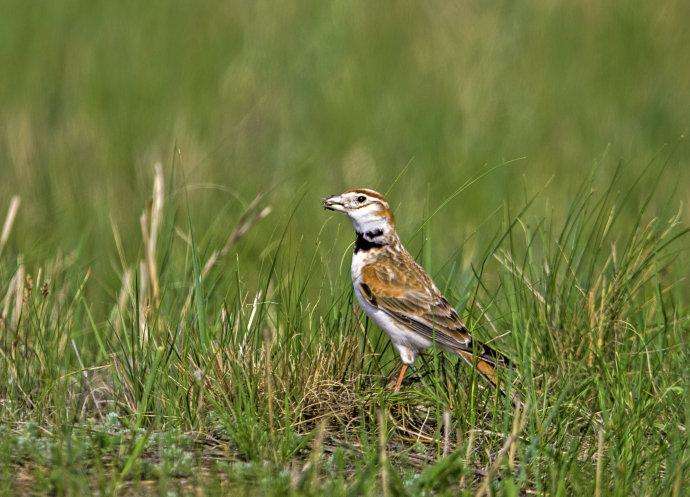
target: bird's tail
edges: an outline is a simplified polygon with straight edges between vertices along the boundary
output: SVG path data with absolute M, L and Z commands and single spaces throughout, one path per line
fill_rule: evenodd
M 498 387 L 502 393 L 507 394 L 501 383 L 497 370 L 498 367 L 512 368 L 513 364 L 506 356 L 487 345 L 473 340 L 467 349 L 458 349 L 457 352 L 468 364 L 474 368 L 495 387 Z M 520 399 L 514 398 L 515 403 Z

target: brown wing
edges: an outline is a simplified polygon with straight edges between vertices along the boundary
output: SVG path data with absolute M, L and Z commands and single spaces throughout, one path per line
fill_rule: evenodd
M 455 310 L 442 295 L 424 270 L 406 253 L 381 257 L 362 269 L 361 282 L 362 292 L 371 304 L 421 336 L 454 352 L 476 367 L 492 384 L 497 384 L 497 376 L 494 368 L 496 364 L 510 365 L 510 360 L 487 345 L 474 341 Z
M 367 297 L 371 304 L 382 310 L 397 321 L 428 339 L 451 349 L 471 350 L 472 341 L 467 329 L 460 319 L 456 311 L 440 293 L 426 273 L 412 260 L 398 260 L 386 257 L 366 266 L 362 269 L 362 291 Z

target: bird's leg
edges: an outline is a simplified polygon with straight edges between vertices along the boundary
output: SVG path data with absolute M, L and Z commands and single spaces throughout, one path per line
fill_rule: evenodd
M 408 364 L 404 363 L 403 364 L 400 370 L 397 380 L 393 389 L 394 392 L 398 392 L 400 389 L 403 380 L 405 375 L 408 368 Z

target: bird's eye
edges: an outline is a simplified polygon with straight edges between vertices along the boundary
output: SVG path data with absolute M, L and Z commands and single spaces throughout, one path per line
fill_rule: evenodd
M 362 203 L 365 202 L 366 198 L 365 196 L 361 195 L 362 196 L 358 196 L 356 200 L 357 200 L 358 203 Z

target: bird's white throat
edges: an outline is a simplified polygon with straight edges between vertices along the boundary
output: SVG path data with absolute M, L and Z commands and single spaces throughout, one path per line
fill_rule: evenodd
M 382 216 L 379 208 L 375 205 L 370 205 L 348 213 L 353 225 L 354 230 L 359 234 L 365 237 L 368 241 L 375 242 L 379 239 L 384 240 L 388 238 L 394 230 L 388 218 Z

